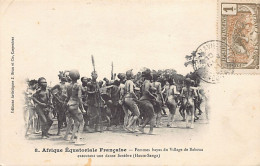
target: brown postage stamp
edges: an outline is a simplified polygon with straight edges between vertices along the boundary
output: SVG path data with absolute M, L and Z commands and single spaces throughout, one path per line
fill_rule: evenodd
M 221 70 L 232 70 L 232 73 L 242 74 L 245 73 L 251 74 L 260 73 L 259 64 L 259 47 L 260 33 L 260 0 L 259 3 L 246 1 L 244 4 L 240 0 L 239 3 L 233 1 L 231 2 L 220 2 L 218 6 L 219 8 L 220 16 L 218 20 L 219 26 L 219 35 L 221 42 L 219 59 Z

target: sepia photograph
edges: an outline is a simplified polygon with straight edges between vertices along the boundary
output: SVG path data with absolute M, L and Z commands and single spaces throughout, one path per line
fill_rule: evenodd
M 199 0 L 163 1 L 147 0 L 119 1 L 89 0 L 41 1 L 21 0 L 13 1 L 5 0 L 0 2 L 1 19 L 0 36 L 0 60 L 1 74 L 5 77 L 1 80 L 0 121 L 0 165 L 74 165 L 78 166 L 105 165 L 235 165 L 260 165 L 260 144 L 260 124 L 258 120 L 260 116 L 259 56 L 260 38 L 260 1 L 254 0 Z

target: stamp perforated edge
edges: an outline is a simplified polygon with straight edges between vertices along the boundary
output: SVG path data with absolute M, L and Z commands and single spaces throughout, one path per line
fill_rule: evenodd
M 242 4 L 247 3 L 260 5 L 260 0 L 218 0 L 217 3 L 217 8 L 216 25 L 216 32 L 217 40 L 221 40 L 221 4 L 224 3 Z M 216 69 L 218 74 L 232 75 L 236 74 L 237 75 L 243 74 L 250 75 L 259 75 L 260 73 L 260 68 L 256 69 L 233 69 L 235 68 L 228 69 L 224 69 L 219 67 Z M 258 14 L 258 22 L 257 20 L 258 25 L 258 29 L 260 29 L 260 22 L 259 24 L 260 18 L 260 11 Z M 259 41 L 258 44 L 258 48 L 260 48 L 260 43 Z M 260 50 L 258 53 L 258 56 L 260 56 Z M 258 58 L 259 63 L 260 65 L 260 58 Z M 260 34 L 258 37 L 260 42 L 260 36 Z M 219 49 L 219 54 L 221 54 L 220 50 Z M 257 32 L 260 33 L 260 31 Z

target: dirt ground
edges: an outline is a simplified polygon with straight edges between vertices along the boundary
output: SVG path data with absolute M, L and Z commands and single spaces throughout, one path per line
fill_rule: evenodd
M 102 145 L 103 146 L 112 146 L 116 144 L 119 145 L 130 145 L 138 143 L 138 144 L 163 143 L 161 144 L 168 143 L 179 143 L 177 142 L 187 143 L 192 140 L 195 141 L 200 140 L 203 133 L 207 131 L 209 122 L 206 119 L 205 112 L 203 108 L 202 109 L 204 112 L 194 124 L 194 129 L 186 128 L 186 124 L 183 120 L 179 112 L 179 108 L 177 108 L 175 118 L 175 124 L 178 126 L 175 128 L 171 128 L 167 127 L 168 116 L 164 116 L 163 116 L 161 120 L 163 125 L 159 128 L 154 128 L 154 135 L 143 134 L 140 132 L 135 132 L 133 133 L 122 130 L 122 126 L 115 127 L 110 131 L 105 130 L 101 133 L 97 132 L 92 133 L 84 132 L 82 141 L 86 143 L 85 145 L 90 146 Z M 41 139 L 41 134 L 32 134 L 26 139 L 31 143 L 35 144 L 39 144 L 43 143 L 49 145 L 62 145 L 66 146 L 75 144 L 70 142 L 63 139 L 64 134 L 66 129 L 64 128 L 61 129 L 61 134 L 56 136 L 57 130 L 57 119 L 53 119 L 54 121 L 49 133 L 54 134 L 47 139 Z M 144 129 L 147 134 L 149 130 L 149 125 Z M 168 108 L 166 110 L 167 115 L 169 115 Z

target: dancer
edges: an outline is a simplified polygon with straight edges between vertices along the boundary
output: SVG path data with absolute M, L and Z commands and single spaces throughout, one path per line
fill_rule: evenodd
M 74 125 L 70 142 L 74 142 L 75 137 L 76 133 L 78 133 L 77 138 L 75 142 L 76 145 L 81 145 L 86 143 L 81 142 L 81 137 L 83 132 L 84 124 L 83 114 L 87 113 L 86 112 L 83 107 L 82 100 L 82 87 L 77 81 L 80 77 L 80 75 L 78 71 L 76 70 L 71 70 L 69 73 L 69 75 L 71 79 L 72 82 L 71 83 L 68 87 L 68 101 L 67 106 L 68 104 L 68 109 L 69 113 L 74 121 Z M 69 124 L 68 127 L 69 130 L 71 126 Z
M 44 139 L 49 138 L 49 134 L 50 135 L 48 132 L 53 123 L 52 119 L 50 117 L 50 112 L 53 107 L 51 99 L 51 94 L 49 90 L 47 88 L 47 83 L 45 78 L 44 77 L 40 77 L 38 80 L 38 84 L 40 88 L 40 89 L 36 91 L 36 92 L 33 96 L 33 101 L 37 104 L 36 107 L 36 111 L 40 120 L 41 124 L 42 132 L 42 138 Z

